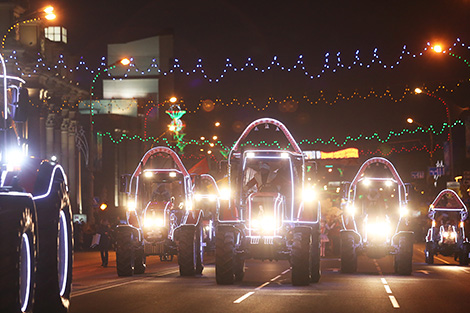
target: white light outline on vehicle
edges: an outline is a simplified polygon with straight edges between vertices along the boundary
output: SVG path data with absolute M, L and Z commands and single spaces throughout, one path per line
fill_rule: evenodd
M 56 165 L 53 170 L 52 172 L 51 179 L 49 183 L 48 191 L 44 194 L 43 195 L 33 196 L 33 200 L 42 199 L 48 197 L 52 189 L 52 187 L 56 170 L 59 169 L 62 173 L 63 178 L 65 183 L 67 192 L 68 192 L 68 187 L 67 178 L 65 173 L 61 165 Z
M 60 217 L 63 222 L 63 225 L 65 225 L 65 230 L 64 234 L 65 240 L 64 239 L 65 245 L 65 260 L 64 275 L 64 279 L 63 279 L 61 288 L 60 293 L 61 298 L 65 293 L 67 283 L 68 279 L 68 261 L 69 263 L 68 256 L 68 239 L 67 224 L 67 220 L 65 216 L 65 214 L 61 209 L 60 213 Z
M 31 257 L 29 238 L 27 234 L 23 233 L 22 237 L 24 241 L 22 242 L 26 242 L 27 258 L 27 287 L 25 295 L 25 299 L 23 300 L 23 304 L 21 308 L 21 312 L 25 312 L 28 307 L 30 294 L 31 276 Z

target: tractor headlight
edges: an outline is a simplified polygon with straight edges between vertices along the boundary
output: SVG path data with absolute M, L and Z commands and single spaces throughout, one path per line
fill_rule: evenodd
M 263 232 L 271 232 L 275 230 L 276 228 L 276 223 L 274 217 L 270 216 L 263 216 L 262 218 L 258 219 L 252 219 L 251 222 L 251 228 L 255 229 L 259 229 Z
M 367 226 L 367 232 L 368 236 L 377 237 L 382 237 L 380 238 L 387 237 L 390 233 L 390 225 L 386 222 L 378 222 L 374 223 L 368 223 Z
M 220 190 L 220 195 L 221 199 L 226 200 L 228 200 L 230 198 L 231 192 L 229 188 L 223 188 L 221 189 Z
M 131 212 L 135 212 L 136 210 L 136 205 L 135 201 L 130 201 L 128 204 L 128 211 Z
M 303 190 L 303 201 L 306 202 L 313 202 L 316 198 L 316 194 L 314 190 L 310 188 L 307 188 Z
M 146 228 L 150 228 L 163 227 L 164 225 L 164 221 L 162 218 L 154 217 L 146 217 L 144 221 L 144 227 Z
M 12 171 L 16 170 L 21 167 L 22 164 L 24 160 L 24 155 L 21 149 L 10 149 L 5 156 L 4 161 L 6 165 L 6 167 L 8 171 Z
M 400 209 L 400 215 L 401 217 L 406 216 L 409 214 L 409 211 L 407 207 L 405 206 L 401 206 Z
M 354 216 L 356 211 L 355 207 L 352 205 L 347 205 L 345 209 L 346 213 L 349 215 Z

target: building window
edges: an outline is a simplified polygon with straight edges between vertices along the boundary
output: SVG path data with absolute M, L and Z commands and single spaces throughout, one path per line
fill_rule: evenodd
M 54 42 L 60 42 L 67 43 L 67 31 L 65 28 L 57 26 L 52 26 L 45 28 L 45 37 L 50 40 Z

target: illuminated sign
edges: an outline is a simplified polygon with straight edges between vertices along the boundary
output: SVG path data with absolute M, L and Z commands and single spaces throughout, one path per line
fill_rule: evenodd
M 342 159 L 359 158 L 359 153 L 357 148 L 347 148 L 345 149 L 331 152 L 313 151 L 303 151 L 304 155 L 307 160 L 312 159 Z

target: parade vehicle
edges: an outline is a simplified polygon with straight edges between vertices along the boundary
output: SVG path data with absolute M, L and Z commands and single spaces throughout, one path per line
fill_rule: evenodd
M 245 260 L 251 258 L 263 260 L 289 260 L 292 267 L 292 285 L 307 285 L 311 282 L 318 282 L 320 278 L 320 241 L 319 237 L 320 209 L 319 201 L 315 199 L 313 190 L 304 183 L 306 164 L 304 154 L 286 127 L 279 121 L 269 118 L 263 118 L 252 122 L 245 130 L 230 151 L 227 162 L 228 178 L 228 200 L 221 206 L 216 234 L 216 280 L 218 284 L 232 284 L 243 279 Z M 266 149 L 250 147 L 244 144 L 249 135 L 257 131 L 262 138 L 280 139 L 286 141 L 288 149 Z
M 30 103 L 26 88 L 19 86 L 26 82 L 20 78 L 6 75 L 4 66 L 3 74 L 0 78 L 3 82 L 3 100 L 0 137 L 0 238 L 2 250 L 0 256 L 0 312 L 68 312 L 71 290 L 73 253 L 72 216 L 67 184 L 67 178 L 62 167 L 54 162 L 26 156 L 24 152 L 27 150 L 21 134 L 22 124 L 28 119 L 25 111 Z
M 396 273 L 402 275 L 410 275 L 412 271 L 412 261 L 414 236 L 412 231 L 408 231 L 408 185 L 405 185 L 391 162 L 385 158 L 373 157 L 363 163 L 352 182 L 343 184 L 345 193 L 342 203 L 343 212 L 342 216 L 341 245 L 341 271 L 345 273 L 352 273 L 357 271 L 357 261 L 358 255 L 362 254 L 375 259 L 390 255 L 394 255 L 394 268 Z
M 159 256 L 161 261 L 172 261 L 174 254 L 178 256 L 179 269 L 182 276 L 189 276 L 202 273 L 203 269 L 204 237 L 204 211 L 194 204 L 194 184 L 190 175 L 176 153 L 168 147 L 156 147 L 151 149 L 144 155 L 139 164 L 127 183 L 128 203 L 127 224 L 117 226 L 117 248 L 116 252 L 117 272 L 118 276 L 131 276 L 135 274 L 141 274 L 145 272 L 147 256 L 155 255 Z
M 439 194 L 429 207 L 428 216 L 431 220 L 431 227 L 428 231 L 426 238 L 425 249 L 425 260 L 427 264 L 434 264 L 434 255 L 454 256 L 455 260 L 459 260 L 459 265 L 468 265 L 470 256 L 470 243 L 465 233 L 464 223 L 468 216 L 467 208 L 458 195 L 452 189 L 444 189 Z

